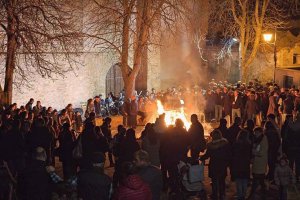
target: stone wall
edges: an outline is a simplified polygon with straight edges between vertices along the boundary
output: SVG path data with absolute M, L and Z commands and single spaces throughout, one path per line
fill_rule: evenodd
M 80 107 L 80 102 L 86 102 L 88 98 L 90 98 L 100 94 L 105 94 L 105 81 L 106 75 L 110 67 L 116 62 L 107 55 L 99 53 L 85 53 L 82 57 L 83 62 L 81 66 L 73 71 L 66 73 L 64 77 L 55 77 L 52 79 L 43 78 L 37 74 L 33 74 L 31 80 L 31 87 L 29 88 L 26 87 L 21 89 L 14 88 L 13 95 L 13 102 L 19 103 L 17 105 L 22 105 L 26 104 L 31 97 L 36 100 L 40 100 L 44 106 L 52 106 L 58 109 L 64 108 L 68 103 L 72 103 L 76 107 Z

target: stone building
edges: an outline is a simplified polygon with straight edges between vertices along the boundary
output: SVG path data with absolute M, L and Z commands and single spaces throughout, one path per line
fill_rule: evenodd
M 13 93 L 13 101 L 19 105 L 24 105 L 28 102 L 30 98 L 41 101 L 43 106 L 52 106 L 58 109 L 64 108 L 67 104 L 72 103 L 74 107 L 81 107 L 82 104 L 86 103 L 87 99 L 92 98 L 97 95 L 101 94 L 105 97 L 108 92 L 112 92 L 116 94 L 120 92 L 123 84 L 119 67 L 114 65 L 120 61 L 113 55 L 109 55 L 108 53 L 94 52 L 85 51 L 81 56 L 81 65 L 73 71 L 66 73 L 64 77 L 58 76 L 50 78 L 52 79 L 42 77 L 36 73 L 33 73 L 30 78 L 30 87 L 14 88 Z M 147 65 L 142 67 L 141 72 L 138 76 L 142 76 L 142 80 L 138 77 L 137 84 L 138 88 L 141 81 L 146 83 L 139 89 L 160 88 L 160 57 L 159 50 L 154 49 L 148 52 L 148 56 Z

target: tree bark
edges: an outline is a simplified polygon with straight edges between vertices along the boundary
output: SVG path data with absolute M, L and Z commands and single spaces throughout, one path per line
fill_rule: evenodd
M 12 0 L 7 3 L 6 7 L 7 15 L 7 31 L 6 29 L 7 35 L 7 46 L 6 53 L 5 74 L 5 80 L 3 94 L 3 103 L 6 104 L 11 104 L 12 102 L 13 82 L 13 78 L 15 66 L 16 53 L 17 47 L 16 26 L 16 20 L 14 16 L 15 0 Z

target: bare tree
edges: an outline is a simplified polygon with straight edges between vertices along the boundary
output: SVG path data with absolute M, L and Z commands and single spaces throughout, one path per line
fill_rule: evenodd
M 281 0 L 224 0 L 226 1 L 217 0 L 218 3 L 211 17 L 211 24 L 215 26 L 215 29 L 222 30 L 225 39 L 237 38 L 239 41 L 240 55 L 240 65 L 241 79 L 246 82 L 248 78 L 249 67 L 255 58 L 260 47 L 263 32 L 283 28 L 287 26 L 287 21 L 289 14 L 289 2 L 296 0 L 279 1 Z
M 156 44 L 160 46 L 160 37 L 163 30 L 174 31 L 176 28 L 176 22 L 185 14 L 185 9 L 186 1 L 182 0 L 91 0 L 91 2 L 97 5 L 96 7 L 92 5 L 87 13 L 90 13 L 87 24 L 86 35 L 89 36 L 89 41 L 103 50 L 111 50 L 117 53 L 124 81 L 125 91 L 126 97 L 131 97 L 135 89 L 135 81 L 142 64 L 142 58 L 148 49 L 148 46 Z
M 28 79 L 28 75 L 35 71 L 44 77 L 50 77 L 54 74 L 63 75 L 66 71 L 70 70 L 75 66 L 76 62 L 74 54 L 78 54 L 78 49 L 82 48 L 82 43 L 79 39 L 80 35 L 80 26 L 73 16 L 78 16 L 80 12 L 74 13 L 74 10 L 70 8 L 71 1 L 51 0 L 0 0 L 0 29 L 1 33 L 0 38 L 1 46 L 1 51 L 4 56 L 5 61 L 4 74 L 5 74 L 3 91 L 1 87 L 1 91 L 3 103 L 11 103 L 12 99 L 13 84 L 19 83 Z M 66 69 L 60 61 L 68 62 L 70 65 Z

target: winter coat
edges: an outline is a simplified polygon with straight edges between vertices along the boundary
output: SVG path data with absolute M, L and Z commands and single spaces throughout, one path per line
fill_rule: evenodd
M 251 153 L 252 149 L 251 147 L 251 143 L 241 143 L 237 142 L 233 144 L 232 154 L 233 152 L 232 159 L 232 169 L 231 174 L 233 177 L 234 178 L 249 179 L 250 177 L 250 171 Z
M 292 97 L 287 97 L 283 102 L 283 113 L 286 114 L 291 114 L 293 113 L 293 109 L 294 107 L 293 102 L 291 98 Z
M 101 102 L 100 101 L 98 102 L 99 101 L 94 101 L 94 109 L 96 116 L 100 116 L 101 114 Z
M 106 175 L 103 173 L 98 172 L 95 170 L 91 169 L 89 170 L 81 170 L 78 174 L 78 193 L 80 197 L 84 200 L 109 200 L 110 198 L 111 182 L 112 184 L 111 178 Z
M 120 155 L 119 160 L 124 162 L 125 161 L 133 161 L 134 157 L 134 153 L 139 150 L 140 150 L 140 147 L 137 141 L 133 140 L 130 140 L 126 138 L 121 142 L 120 147 Z
M 49 175 L 46 170 L 46 166 L 45 162 L 36 160 L 33 160 L 22 173 L 19 174 L 18 179 L 18 191 L 20 200 L 50 200 L 51 198 L 51 194 L 50 179 Z
M 252 152 L 253 160 L 252 169 L 252 173 L 255 174 L 265 174 L 266 172 L 268 161 L 268 141 L 266 136 L 265 135 L 261 135 L 259 138 L 255 138 L 253 147 Z
M 149 186 L 137 175 L 129 175 L 128 177 L 124 179 L 114 195 L 113 200 L 152 200 L 152 194 Z
M 209 158 L 210 158 L 208 169 L 209 171 L 209 177 L 212 178 L 225 178 L 227 174 L 227 167 L 229 166 L 229 162 L 231 158 L 231 155 L 229 143 L 225 138 L 221 138 L 223 139 L 216 140 L 211 142 L 207 144 L 207 150 L 205 154 L 201 157 L 202 162 L 203 161 Z
M 268 157 L 269 159 L 274 158 L 276 159 L 278 155 L 278 153 L 281 143 L 280 137 L 279 137 L 278 133 L 275 128 L 274 129 L 270 129 L 265 131 L 265 134 L 267 138 L 268 142 Z
M 32 129 L 32 132 L 29 133 L 27 137 L 27 143 L 29 150 L 30 153 L 34 152 L 37 147 L 42 147 L 45 149 L 47 156 L 48 160 L 51 156 L 51 147 L 53 146 L 52 144 L 54 140 L 54 136 L 52 135 L 47 127 L 37 127 Z
M 242 130 L 239 125 L 234 123 L 228 130 L 228 134 L 229 134 L 226 138 L 229 142 L 231 145 L 235 142 L 237 137 L 238 133 Z
M 282 166 L 279 164 L 278 164 L 275 169 L 274 175 L 274 179 L 276 184 L 282 186 L 287 186 L 291 184 L 295 184 L 295 177 L 293 173 L 293 172 L 289 166 L 289 165 Z
M 206 148 L 206 142 L 204 136 L 204 129 L 202 125 L 198 120 L 196 123 L 192 123 L 190 129 L 189 127 L 188 133 L 190 138 L 188 139 L 190 140 L 189 143 L 191 147 L 191 148 L 201 150 L 199 151 L 204 151 Z
M 214 101 L 215 105 L 223 105 L 222 98 L 223 100 L 223 95 L 220 91 L 219 95 L 218 93 L 216 93 L 212 96 L 214 97 Z
M 277 115 L 278 113 L 278 105 L 277 100 L 275 96 L 270 96 L 269 99 L 269 105 L 267 113 L 267 115 L 272 114 Z
M 300 117 L 298 114 L 298 117 L 296 121 L 294 122 L 290 122 L 288 125 L 287 131 L 286 134 L 286 140 L 285 138 L 286 144 L 288 154 L 291 154 L 300 155 L 300 121 Z
M 88 157 L 93 155 L 93 153 L 97 152 L 101 152 L 105 154 L 109 149 L 109 145 L 106 138 L 105 137 L 101 135 L 101 136 L 96 135 L 92 130 L 89 131 L 87 130 L 86 129 L 80 137 L 83 139 L 81 141 L 82 143 L 83 157 L 88 158 Z
M 102 127 L 100 127 L 102 132 L 105 137 L 105 139 L 106 137 L 109 143 L 110 143 L 112 139 L 112 135 L 111 131 L 110 126 L 104 123 L 104 124 L 100 126 Z
M 166 147 L 167 156 L 166 159 L 167 165 L 170 166 L 176 165 L 178 164 L 180 160 L 185 160 L 187 156 L 188 149 L 188 145 L 189 141 L 187 131 L 183 128 L 175 127 L 170 130 L 171 131 L 169 136 L 170 136 L 168 140 L 165 142 L 167 142 Z
M 162 190 L 163 187 L 162 174 L 160 169 L 154 166 L 149 165 L 151 166 L 147 166 L 139 168 L 138 169 L 138 174 L 142 179 L 144 182 L 148 184 L 151 190 L 152 194 L 152 200 L 160 200 L 160 194 Z
M 231 111 L 232 107 L 231 108 L 232 104 L 231 99 L 232 98 L 229 93 L 224 93 L 223 103 L 224 113 L 225 116 L 230 115 L 231 115 Z
M 205 111 L 208 112 L 213 112 L 214 110 L 215 100 L 213 94 L 207 94 L 206 97 L 206 104 Z
M 232 109 L 242 109 L 243 107 L 243 100 L 241 96 L 239 95 L 238 94 L 236 101 L 234 96 L 233 95 L 232 100 Z
M 223 126 L 220 126 L 216 129 L 220 131 L 221 131 L 222 135 L 222 137 L 228 140 L 229 140 L 230 137 L 228 129 L 226 126 L 227 125 Z
M 150 142 L 148 136 L 146 136 L 142 141 L 142 145 L 141 145 L 143 150 L 144 150 L 148 153 L 151 164 L 158 167 L 160 166 L 160 160 L 159 156 L 160 142 L 158 139 L 156 143 L 154 143 L 154 144 Z
M 259 110 L 258 105 L 255 99 L 255 96 L 254 95 L 250 95 L 250 96 L 246 103 L 245 110 L 245 111 L 247 115 L 247 119 L 252 119 L 252 116 L 256 114 L 257 114 L 258 110 Z
M 73 161 L 73 156 L 72 152 L 75 145 L 72 134 L 70 131 L 62 131 L 59 136 L 59 142 L 60 146 L 59 149 L 60 157 L 60 161 L 64 162 L 69 163 Z

